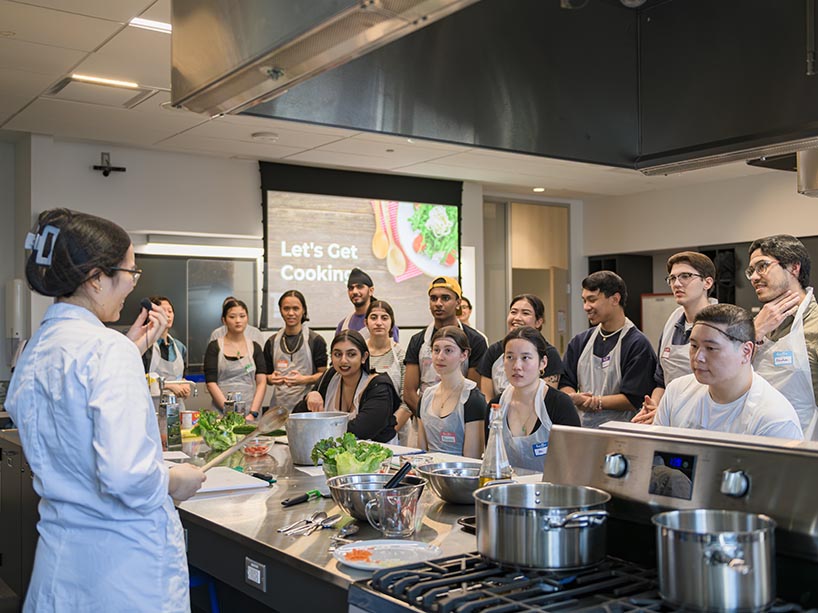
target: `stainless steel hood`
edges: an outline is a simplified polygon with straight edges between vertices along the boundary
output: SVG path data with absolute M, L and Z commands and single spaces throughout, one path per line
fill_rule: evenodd
M 172 104 L 192 111 L 211 114 L 234 113 L 282 94 L 300 82 L 345 63 L 430 24 L 479 0 L 172 0 Z

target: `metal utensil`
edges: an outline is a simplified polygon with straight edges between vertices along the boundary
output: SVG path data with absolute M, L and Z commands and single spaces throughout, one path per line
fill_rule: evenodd
M 332 538 L 341 538 L 355 534 L 361 529 L 358 523 L 353 521 L 347 524 L 339 529 L 337 537 Z
M 301 527 L 287 532 L 288 535 L 294 536 L 298 536 L 311 534 L 314 530 L 318 529 L 323 521 L 327 518 L 327 514 L 321 511 L 313 514 L 313 515 L 307 525 Z
M 282 527 L 276 530 L 277 532 L 286 533 L 296 529 L 302 527 L 306 524 L 311 522 L 321 511 L 316 511 L 309 516 L 301 519 L 287 526 Z
M 242 438 L 235 444 L 202 466 L 202 471 L 204 472 L 218 465 L 239 448 L 245 441 L 262 433 L 277 429 L 284 425 L 289 417 L 289 411 L 283 407 L 278 406 L 269 408 L 257 421 L 255 430 Z
M 298 532 L 299 535 L 308 536 L 319 530 L 324 528 L 328 528 L 335 524 L 342 516 L 339 514 L 334 514 L 334 515 L 327 517 L 321 521 L 313 524 L 303 531 Z

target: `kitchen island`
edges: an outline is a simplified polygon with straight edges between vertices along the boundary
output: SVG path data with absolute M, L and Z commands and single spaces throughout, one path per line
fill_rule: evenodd
M 260 472 L 276 475 L 277 481 L 270 488 L 220 494 L 201 494 L 179 505 L 179 513 L 186 531 L 189 563 L 234 589 L 278 611 L 303 613 L 307 611 L 347 611 L 347 590 L 352 582 L 369 577 L 371 573 L 352 569 L 337 562 L 328 550 L 335 530 L 324 529 L 307 536 L 287 536 L 277 532 L 277 528 L 290 524 L 316 511 L 322 511 L 328 514 L 343 513 L 331 498 L 318 498 L 290 507 L 282 507 L 282 500 L 316 489 L 328 492 L 325 476 L 313 476 L 315 468 L 293 466 L 287 445 L 275 444 L 267 456 L 255 458 L 237 454 L 228 459 L 227 465 L 239 465 L 247 472 Z M 462 531 L 455 521 L 460 517 L 473 514 L 473 506 L 444 504 L 427 486 L 420 501 L 425 513 L 421 529 L 411 538 L 439 546 L 444 556 L 476 550 L 475 537 Z M 264 567 L 263 589 L 246 581 L 247 566 L 252 562 Z M 195 464 L 205 463 L 205 455 L 198 442 L 184 442 L 184 449 Z M 381 534 L 362 521 L 361 530 L 352 539 L 365 540 L 381 538 Z

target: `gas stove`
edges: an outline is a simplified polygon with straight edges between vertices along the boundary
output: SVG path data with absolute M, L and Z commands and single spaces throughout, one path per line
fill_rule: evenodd
M 727 509 L 767 514 L 777 521 L 776 542 L 778 600 L 771 610 L 778 613 L 818 606 L 818 488 L 813 487 L 818 470 L 818 446 L 814 443 L 779 443 L 762 439 L 653 427 L 635 427 L 618 423 L 612 427 L 594 430 L 554 426 L 542 480 L 550 482 L 597 487 L 610 493 L 607 551 L 609 555 L 600 565 L 581 570 L 560 572 L 509 567 L 471 553 L 379 571 L 371 579 L 354 583 L 349 592 L 350 613 L 383 613 L 409 611 L 437 613 L 588 612 L 676 611 L 660 597 L 655 563 L 655 530 L 649 519 L 663 510 L 693 508 Z M 673 468 L 684 487 L 668 488 L 656 476 L 665 475 Z

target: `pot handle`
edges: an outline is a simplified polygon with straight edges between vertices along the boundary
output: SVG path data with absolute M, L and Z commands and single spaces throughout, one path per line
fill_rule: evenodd
M 592 511 L 579 511 L 570 513 L 562 518 L 547 517 L 544 521 L 543 529 L 547 530 L 561 528 L 582 528 L 594 525 L 602 525 L 606 520 L 609 513 L 605 510 L 594 510 Z
M 745 561 L 741 556 L 744 553 L 740 550 L 735 551 L 736 557 L 733 557 L 720 547 L 719 546 L 708 548 L 704 551 L 703 555 L 707 563 L 714 566 L 719 565 L 725 566 L 731 570 L 742 575 L 748 575 L 752 570 L 752 566 Z

